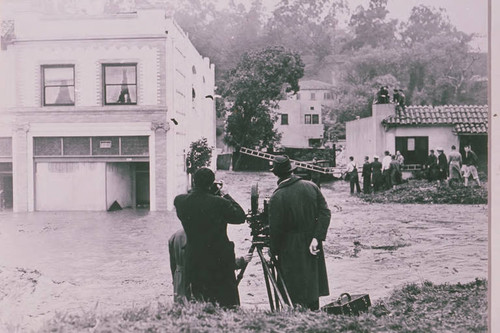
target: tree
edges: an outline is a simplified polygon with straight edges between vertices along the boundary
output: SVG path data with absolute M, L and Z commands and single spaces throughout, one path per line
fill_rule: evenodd
M 451 38 L 453 34 L 460 34 L 450 22 L 445 10 L 441 8 L 442 9 L 437 10 L 434 8 L 423 5 L 419 5 L 412 8 L 410 16 L 407 22 L 403 22 L 401 25 L 401 36 L 402 40 L 406 46 L 410 47 L 419 42 L 423 42 L 430 39 L 435 36 L 442 35 L 447 35 Z
M 370 0 L 368 9 L 366 9 L 362 6 L 358 6 L 351 18 L 349 24 L 349 26 L 354 35 L 353 39 L 350 42 L 346 43 L 345 49 L 354 49 L 356 50 L 368 45 L 372 47 L 388 46 L 393 45 L 396 40 L 395 36 L 397 24 L 397 20 L 391 20 L 387 19 L 387 14 L 390 12 L 386 9 L 388 0 Z
M 279 135 L 273 127 L 276 120 L 276 115 L 273 110 L 277 107 L 277 102 L 280 98 L 284 87 L 286 92 L 295 92 L 299 90 L 298 80 L 304 75 L 304 65 L 299 55 L 281 46 L 275 46 L 256 51 L 252 51 L 244 54 L 236 66 L 228 72 L 220 86 L 222 95 L 232 101 L 232 106 L 227 120 L 225 142 L 234 147 L 268 147 L 279 141 Z
M 347 5 L 345 0 L 281 0 L 277 5 L 266 25 L 267 42 L 273 44 L 281 44 L 300 53 L 303 58 L 310 57 L 310 62 L 309 71 L 313 74 L 317 74 L 330 60 L 339 44 L 339 36 L 343 35 L 338 26 L 338 18 L 339 14 L 347 10 Z

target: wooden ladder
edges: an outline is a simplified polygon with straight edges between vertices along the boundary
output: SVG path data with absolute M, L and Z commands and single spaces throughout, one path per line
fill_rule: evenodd
M 323 167 L 309 163 L 293 160 L 289 160 L 296 165 L 295 166 L 308 170 L 324 174 L 329 174 L 337 176 L 341 176 L 346 172 L 342 172 L 342 169 L 338 169 L 327 167 Z M 240 150 L 241 153 L 272 161 L 276 155 L 271 154 L 251 149 L 245 147 L 241 147 Z

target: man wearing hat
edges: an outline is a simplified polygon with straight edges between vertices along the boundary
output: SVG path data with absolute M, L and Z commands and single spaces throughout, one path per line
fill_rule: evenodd
M 190 284 L 192 296 L 196 299 L 217 303 L 224 307 L 230 308 L 239 305 L 239 298 L 234 270 L 235 264 L 234 243 L 229 241 L 226 230 L 228 223 L 235 224 L 244 223 L 246 215 L 241 206 L 237 203 L 227 194 L 222 197 L 212 193 L 211 188 L 215 180 L 215 176 L 211 169 L 204 167 L 194 172 L 194 188 L 189 193 L 177 196 L 174 201 L 177 215 L 181 221 L 187 237 L 185 264 L 186 283 Z
M 270 239 L 270 249 L 272 254 L 277 255 L 280 268 L 292 301 L 294 305 L 301 305 L 312 310 L 319 310 L 319 297 L 329 295 L 329 290 L 324 255 L 321 242 L 325 240 L 330 221 L 331 214 L 327 204 L 319 188 L 314 183 L 302 179 L 292 173 L 294 169 L 287 155 L 275 157 L 271 171 L 278 177 L 278 187 L 274 192 L 269 203 Z
M 375 154 L 373 158 L 374 160 L 371 164 L 372 171 L 372 175 L 373 191 L 376 192 L 380 191 L 383 185 L 384 181 L 382 173 L 382 164 L 379 160 L 379 156 Z

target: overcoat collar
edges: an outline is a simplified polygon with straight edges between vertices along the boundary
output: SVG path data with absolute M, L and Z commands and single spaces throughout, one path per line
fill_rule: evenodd
M 283 181 L 278 184 L 278 188 L 273 192 L 275 192 L 280 189 L 291 185 L 292 184 L 302 179 L 300 177 L 295 175 L 291 175 L 291 177 Z

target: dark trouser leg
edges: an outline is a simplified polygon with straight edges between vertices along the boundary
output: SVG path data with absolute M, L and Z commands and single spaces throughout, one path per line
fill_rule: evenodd
M 353 177 L 351 177 L 350 182 L 350 193 L 353 194 L 354 192 L 354 181 Z
M 356 179 L 355 182 L 357 193 L 360 193 L 361 191 L 360 185 L 359 183 L 359 179 Z

